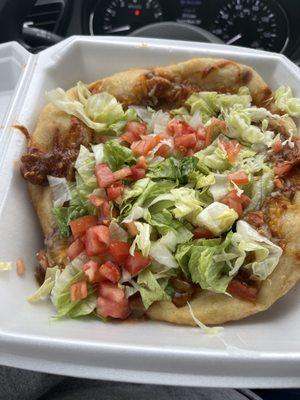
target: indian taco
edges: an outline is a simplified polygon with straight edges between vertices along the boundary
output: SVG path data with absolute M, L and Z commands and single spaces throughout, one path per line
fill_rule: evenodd
M 36 275 L 41 286 L 28 300 L 33 302 L 49 296 L 57 312 L 56 318 L 69 317 L 73 318 L 91 314 L 102 318 L 125 319 L 131 316 L 146 316 L 151 319 L 193 325 L 199 320 L 205 324 L 218 324 L 243 318 L 266 309 L 291 289 L 300 277 L 300 177 L 299 173 L 300 143 L 293 117 L 300 117 L 300 100 L 293 97 L 291 88 L 283 86 L 273 92 L 252 68 L 224 59 L 197 58 L 171 66 L 147 69 L 132 69 L 86 85 L 81 82 L 66 92 L 61 87 L 46 94 L 50 103 L 41 111 L 35 130 L 28 138 L 28 149 L 22 158 L 21 173 L 28 183 L 30 195 L 45 236 L 45 248 L 37 254 L 39 265 Z

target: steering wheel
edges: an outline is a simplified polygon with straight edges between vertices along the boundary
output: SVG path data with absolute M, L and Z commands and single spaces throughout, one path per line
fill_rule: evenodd
M 63 37 L 44 30 L 31 27 L 23 27 L 24 20 L 29 13 L 37 0 L 0 0 L 0 42 L 15 41 L 20 43 L 29 50 L 35 52 L 63 40 Z M 172 22 L 162 22 L 145 26 L 131 33 L 131 36 L 161 38 L 183 40 L 189 40 L 203 42 L 223 43 L 222 41 L 214 35 L 203 29 L 194 26 Z

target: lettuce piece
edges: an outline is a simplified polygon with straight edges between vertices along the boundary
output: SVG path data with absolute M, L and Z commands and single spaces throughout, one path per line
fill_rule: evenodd
M 194 171 L 190 173 L 189 178 L 189 183 L 191 183 L 195 189 L 199 189 L 207 187 L 215 184 L 215 179 L 214 174 L 210 174 L 206 175 L 198 171 Z
M 180 160 L 179 169 L 178 180 L 179 178 L 179 183 L 183 184 L 188 183 L 189 179 L 191 173 L 197 169 L 198 160 L 197 158 L 192 156 L 193 157 L 184 157 L 184 158 Z
M 182 218 L 187 216 L 191 214 L 196 215 L 202 210 L 201 202 L 197 198 L 197 192 L 193 189 L 185 187 L 182 187 L 171 190 L 171 194 L 174 196 L 175 202 L 175 208 L 173 211 L 175 218 Z
M 226 205 L 218 202 L 214 202 L 207 207 L 198 214 L 194 223 L 200 226 L 204 227 L 213 233 L 213 234 L 218 235 L 230 229 L 233 224 L 238 217 L 236 211 L 230 208 Z
M 137 283 L 137 287 L 139 291 L 145 308 L 148 309 L 150 305 L 157 301 L 166 300 L 170 300 L 170 298 L 161 286 L 158 280 L 148 267 L 138 275 Z
M 192 239 L 193 234 L 186 228 L 182 227 L 176 231 L 168 231 L 162 238 L 151 244 L 150 255 L 155 261 L 169 269 L 175 268 L 175 270 L 178 266 L 175 258 L 173 254 L 175 251 L 178 244 L 184 243 Z
M 0 271 L 8 271 L 12 269 L 13 263 L 11 262 L 0 262 Z
M 57 107 L 68 114 L 76 116 L 79 119 L 89 127 L 98 133 L 109 135 L 118 134 L 125 125 L 128 120 L 136 119 L 136 113 L 132 110 L 124 111 L 121 104 L 117 101 L 115 97 L 108 93 L 104 92 L 92 95 L 88 88 L 81 83 L 77 83 L 77 88 L 78 100 L 71 99 L 70 97 L 63 89 L 59 88 L 46 93 L 47 98 Z
M 151 227 L 148 223 L 135 222 L 135 225 L 138 231 L 138 233 L 135 238 L 130 248 L 130 254 L 134 256 L 135 249 L 137 245 L 138 248 L 141 252 L 143 256 L 148 256 L 150 251 L 151 245 L 150 236 L 152 228 Z
M 86 185 L 91 186 L 94 188 L 96 187 L 95 166 L 95 158 L 94 153 L 89 151 L 85 146 L 81 145 L 79 153 L 75 163 L 75 168 L 79 175 L 81 179 Z
M 52 176 L 47 176 L 50 188 L 54 207 L 59 207 L 63 206 L 63 204 L 71 199 L 71 195 L 67 181 L 65 178 L 61 178 Z
M 272 169 L 264 164 L 262 175 L 257 175 L 253 177 L 248 193 L 250 198 L 251 198 L 251 202 L 246 209 L 246 212 L 253 211 L 261 209 L 261 208 L 266 197 L 273 191 L 274 187 L 274 173 Z
M 182 227 L 183 227 L 183 224 L 177 220 L 173 218 L 173 214 L 168 210 L 164 209 L 157 213 L 151 213 L 147 210 L 145 210 L 145 212 L 143 216 L 144 220 L 158 231 L 160 235 L 165 235 L 168 231 L 172 230 L 176 231 Z
M 103 163 L 104 161 L 104 144 L 102 143 L 98 143 L 100 144 L 92 145 L 92 150 L 94 154 L 95 160 L 95 164 Z
M 114 171 L 118 170 L 122 168 L 126 165 L 131 165 L 135 163 L 136 159 L 130 149 L 122 145 L 116 140 L 108 140 L 104 145 L 104 161 L 108 163 L 109 167 Z
M 178 171 L 179 161 L 176 159 L 172 157 L 165 159 L 157 164 L 154 165 L 150 165 L 147 174 L 147 176 L 151 178 L 152 179 L 159 179 L 164 178 L 174 180 L 176 180 L 178 176 Z
M 89 307 L 83 305 L 89 303 L 91 299 L 90 295 L 94 292 L 94 288 L 92 285 L 88 285 L 88 297 L 85 299 L 72 302 L 70 298 L 70 288 L 72 284 L 86 279 L 81 267 L 89 260 L 85 255 L 80 255 L 68 264 L 56 280 L 50 296 L 51 300 L 57 311 L 57 315 L 53 318 L 58 319 L 67 316 L 77 317 L 81 315 L 86 315 L 92 312 L 96 306 L 96 300 L 95 298 L 93 310 Z M 71 313 L 73 309 L 75 313 Z
M 194 114 L 197 110 L 200 114 L 204 123 L 207 123 L 212 116 L 217 116 L 220 111 L 224 109 L 229 109 L 237 104 L 243 107 L 243 108 L 251 106 L 251 98 L 248 88 L 244 87 L 239 90 L 238 94 L 220 94 L 216 92 L 202 92 L 194 93 L 190 96 L 186 102 L 187 105 L 190 106 L 191 114 Z
M 209 173 L 210 171 L 221 172 L 227 170 L 231 168 L 231 166 L 228 161 L 227 153 L 223 149 L 219 147 L 219 140 L 223 138 L 221 134 L 217 139 L 215 139 L 213 143 L 204 149 L 194 154 L 194 156 L 198 158 L 198 162 L 197 167 L 205 173 L 207 173 L 203 170 L 203 166 L 207 168 Z
M 56 281 L 61 273 L 58 267 L 59 266 L 56 266 L 51 268 L 47 268 L 45 276 L 45 279 L 42 285 L 30 296 L 27 299 L 28 302 L 33 303 L 38 301 L 50 295 L 51 292 L 54 286 Z
M 218 335 L 224 330 L 224 328 L 220 326 L 210 327 L 207 326 L 200 321 L 195 315 L 189 302 L 187 302 L 187 303 L 189 310 L 191 316 L 196 325 L 198 325 L 198 326 L 205 334 L 213 336 Z
M 96 309 L 97 301 L 97 294 L 92 292 L 86 297 L 86 298 L 80 301 L 73 307 L 71 309 L 68 313 L 68 317 L 73 318 L 78 318 L 78 317 L 87 315 L 92 314 L 95 309 Z
M 214 179 L 214 183 L 209 187 L 209 191 L 213 197 L 214 201 L 218 201 L 223 197 L 229 192 L 228 186 L 228 179 L 226 174 L 213 174 Z
M 274 96 L 275 104 L 280 110 L 285 112 L 289 115 L 293 117 L 299 117 L 300 115 L 300 99 L 298 98 L 293 97 L 293 94 L 291 88 L 287 86 L 281 86 L 274 92 Z
M 247 263 L 244 268 L 251 270 L 252 273 L 261 280 L 265 280 L 274 270 L 278 263 L 283 251 L 281 248 L 273 243 L 265 237 L 261 235 L 245 221 L 240 220 L 237 223 L 235 238 L 237 248 L 242 253 L 250 253 L 254 255 L 254 257 L 250 257 L 253 261 Z
M 168 123 L 170 119 L 169 113 L 165 112 L 161 110 L 157 111 L 154 110 L 150 107 L 134 106 L 130 106 L 129 109 L 131 109 L 135 111 L 137 115 L 141 120 L 147 124 L 148 133 L 160 134 L 161 133 L 167 128 Z
M 109 225 L 109 229 L 111 241 L 118 241 L 127 242 L 129 237 L 127 232 L 116 222 L 115 221 L 111 221 L 111 222 Z

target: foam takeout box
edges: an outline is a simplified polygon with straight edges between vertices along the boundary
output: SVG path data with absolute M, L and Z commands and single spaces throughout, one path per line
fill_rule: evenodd
M 27 269 L 24 277 L 18 278 L 14 270 L 0 274 L 0 364 L 54 373 L 101 379 L 163 384 L 199 386 L 263 387 L 300 387 L 300 287 L 295 288 L 266 312 L 225 326 L 224 332 L 219 337 L 212 337 L 204 334 L 197 328 L 170 325 L 150 321 L 138 323 L 105 323 L 95 320 L 71 320 L 53 323 L 48 318 L 55 313 L 50 303 L 44 302 L 33 305 L 26 302 L 25 298 L 37 288 L 33 275 L 36 263 L 35 254 L 43 245 L 43 237 L 29 199 L 25 183 L 20 176 L 18 161 L 25 148 L 25 138 L 10 126 L 14 123 L 24 124 L 31 132 L 34 128 L 38 114 L 45 103 L 44 91 L 59 87 L 67 89 L 79 80 L 89 82 L 128 68 L 171 64 L 194 57 L 221 57 L 252 65 L 273 89 L 284 83 L 290 85 L 296 95 L 300 97 L 300 70 L 284 56 L 255 50 L 219 45 L 163 40 L 109 37 L 102 38 L 72 37 L 36 55 L 31 55 L 22 49 L 20 57 L 23 63 L 19 73 L 2 75 L 0 89 L 1 100 L 2 81 L 6 80 L 4 87 L 12 87 L 12 79 L 20 77 L 0 134 L 0 260 L 14 261 L 21 255 L 25 260 Z

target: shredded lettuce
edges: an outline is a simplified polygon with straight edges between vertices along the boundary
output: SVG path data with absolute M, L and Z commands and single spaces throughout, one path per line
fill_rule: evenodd
M 212 175 L 214 179 L 214 183 L 209 187 L 209 191 L 213 197 L 214 201 L 218 201 L 223 197 L 229 192 L 228 185 L 228 179 L 226 174 L 216 174 L 216 173 Z
M 45 279 L 42 285 L 30 296 L 27 299 L 28 302 L 33 303 L 38 301 L 44 298 L 49 296 L 54 286 L 56 281 L 61 273 L 58 267 L 59 266 L 56 266 L 51 268 L 47 268 L 45 276 Z
M 117 222 L 113 221 L 111 221 L 111 223 L 109 225 L 109 229 L 111 241 L 118 241 L 127 242 L 128 238 L 128 234 Z
M 139 291 L 145 308 L 148 309 L 150 305 L 157 301 L 166 300 L 170 300 L 170 298 L 161 285 L 155 275 L 151 272 L 149 268 L 147 268 L 138 275 L 136 286 Z
M 261 175 L 257 175 L 253 177 L 250 187 L 248 190 L 251 200 L 251 202 L 246 209 L 246 212 L 253 211 L 261 209 L 261 208 L 266 197 L 273 191 L 274 187 L 274 173 L 272 169 L 264 164 L 263 171 Z
M 114 135 L 119 133 L 123 128 L 128 120 L 136 119 L 136 114 L 134 110 L 130 109 L 124 112 L 121 103 L 118 102 L 115 97 L 108 93 L 103 92 L 92 95 L 88 88 L 80 82 L 77 85 L 77 90 L 78 100 L 73 99 L 63 89 L 59 88 L 46 93 L 47 98 L 58 108 L 71 115 L 75 116 L 83 122 L 90 128 L 99 133 L 109 135 Z
M 200 226 L 204 227 L 213 233 L 213 234 L 218 235 L 229 230 L 235 221 L 238 217 L 236 211 L 230 208 L 226 205 L 218 202 L 214 202 L 200 212 L 196 218 L 195 223 Z
M 219 326 L 213 327 L 209 327 L 202 323 L 195 315 L 189 302 L 187 302 L 188 308 L 191 316 L 196 325 L 202 330 L 205 334 L 213 336 L 218 335 L 222 332 L 224 328 Z
M 280 86 L 274 93 L 274 98 L 276 106 L 282 111 L 286 112 L 289 115 L 293 117 L 299 117 L 300 115 L 300 99 L 298 98 L 293 97 L 293 94 L 291 88 L 287 86 Z
M 65 178 L 61 178 L 52 176 L 47 176 L 50 188 L 54 207 L 59 207 L 63 206 L 63 204 L 71 199 L 71 195 L 67 181 Z
M 85 146 L 81 145 L 79 153 L 75 163 L 75 168 L 81 180 L 85 185 L 90 186 L 94 189 L 95 188 L 96 188 L 95 165 L 95 157 L 94 153 L 89 151 Z
M 164 178 L 167 179 L 176 180 L 178 176 L 178 174 L 179 160 L 176 159 L 172 157 L 163 160 L 157 164 L 153 165 L 150 165 L 147 174 L 147 176 L 151 178 L 152 179 L 160 179 Z
M 134 256 L 135 249 L 137 245 L 138 248 L 141 252 L 143 256 L 148 256 L 150 251 L 151 245 L 150 236 L 152 227 L 147 223 L 135 222 L 135 225 L 138 231 L 138 233 L 135 238 L 130 248 L 130 254 Z
M 171 194 L 174 196 L 175 202 L 175 208 L 173 211 L 175 218 L 182 218 L 193 214 L 193 216 L 197 215 L 202 209 L 201 203 L 197 197 L 197 192 L 193 189 L 185 187 L 182 187 L 171 190 Z
M 199 170 L 205 173 L 209 173 L 211 171 L 217 172 L 221 172 L 227 170 L 231 168 L 231 166 L 228 161 L 228 157 L 226 152 L 221 148 L 219 146 L 219 140 L 223 139 L 223 135 L 221 135 L 215 139 L 213 143 L 204 149 L 194 154 L 194 155 L 198 160 L 197 166 Z
M 94 154 L 95 160 L 95 164 L 103 163 L 104 161 L 104 144 L 102 143 L 98 143 L 100 144 L 93 145 L 91 146 Z
M 122 168 L 126 165 L 131 165 L 135 163 L 136 159 L 132 152 L 129 148 L 122 145 L 116 140 L 108 140 L 104 145 L 104 151 L 103 149 L 104 157 L 104 161 L 108 163 L 109 167 L 114 171 L 118 170 Z

